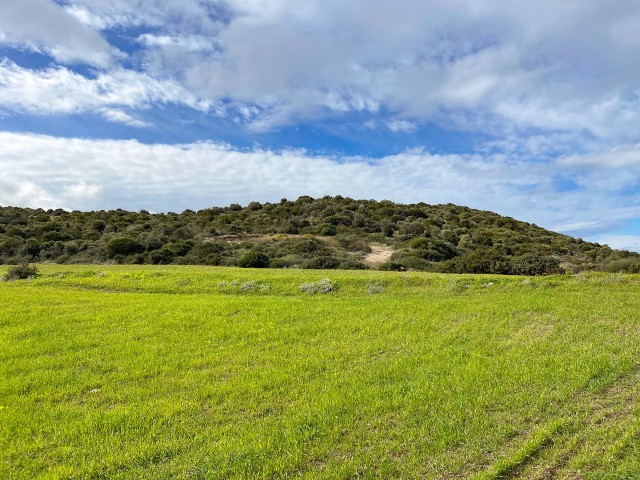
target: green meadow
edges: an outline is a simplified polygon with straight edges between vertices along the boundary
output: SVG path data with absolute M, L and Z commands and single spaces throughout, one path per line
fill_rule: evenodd
M 289 478 L 318 479 L 392 478 L 457 479 L 539 478 L 640 479 L 640 275 L 590 274 L 532 277 L 355 271 L 266 270 L 177 266 L 42 266 L 39 278 L 0 283 L 0 479 L 67 478 Z

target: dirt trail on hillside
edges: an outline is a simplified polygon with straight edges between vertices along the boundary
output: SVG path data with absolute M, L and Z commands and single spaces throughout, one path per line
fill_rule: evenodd
M 371 245 L 371 252 L 364 258 L 364 263 L 372 267 L 379 266 L 379 265 L 388 261 L 393 253 L 393 248 L 389 246 L 385 245 Z

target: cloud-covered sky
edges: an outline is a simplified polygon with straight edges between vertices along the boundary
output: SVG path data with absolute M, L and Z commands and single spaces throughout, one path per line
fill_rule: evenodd
M 494 211 L 577 236 L 635 250 L 640 250 L 640 28 L 640 3 L 636 0 L 603 1 L 436 0 L 305 0 L 0 0 L 0 205 L 79 209 L 123 208 L 174 211 L 229 204 L 331 194 L 406 202 L 455 203 Z

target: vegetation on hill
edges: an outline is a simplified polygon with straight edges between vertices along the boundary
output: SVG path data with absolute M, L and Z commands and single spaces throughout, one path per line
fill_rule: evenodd
M 235 204 L 196 211 L 152 214 L 146 211 L 132 212 L 121 210 L 87 212 L 0 207 L 0 263 L 13 264 L 25 262 L 157 264 L 197 264 L 279 268 L 417 270 L 458 273 L 489 273 L 535 275 L 588 269 L 631 272 L 640 272 L 640 255 L 610 248 L 546 230 L 535 225 L 492 213 L 454 205 L 398 204 L 389 201 L 355 200 L 339 196 L 316 199 L 304 196 L 294 201 L 284 199 L 277 203 L 250 202 L 246 207 Z M 388 253 L 380 257 L 372 254 L 372 249 Z

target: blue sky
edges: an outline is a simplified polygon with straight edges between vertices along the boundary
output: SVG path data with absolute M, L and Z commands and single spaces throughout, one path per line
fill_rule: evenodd
M 336 195 L 403 202 L 454 203 L 497 212 L 558 231 L 618 247 L 640 250 L 640 67 L 636 57 L 640 47 L 640 2 L 627 0 L 606 1 L 432 0 L 305 0 L 0 0 L 0 205 L 88 210 L 114 208 L 174 211 L 253 201 L 276 201 L 284 197 Z

